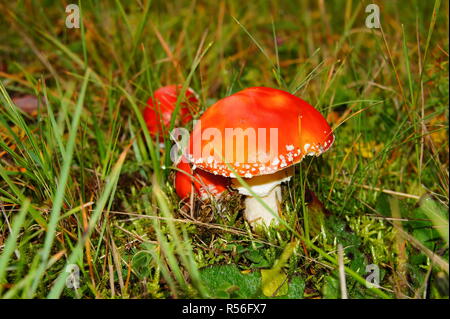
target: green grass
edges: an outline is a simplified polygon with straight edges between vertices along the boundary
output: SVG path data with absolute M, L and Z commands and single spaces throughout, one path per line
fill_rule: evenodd
M 48 1 L 21 1 L 0 5 L 0 270 L 0 298 L 130 298 L 267 297 L 268 287 L 280 286 L 272 292 L 275 298 L 341 298 L 338 245 L 344 248 L 345 283 L 349 298 L 448 298 L 448 206 L 449 202 L 448 87 L 448 2 L 435 1 L 379 2 L 382 29 L 365 28 L 367 1 L 348 0 L 331 2 L 301 1 L 260 2 L 219 1 L 215 2 L 167 1 L 82 1 L 81 29 L 65 28 L 65 6 Z M 185 209 L 173 190 L 173 167 L 168 150 L 173 142 L 165 136 L 165 149 L 148 134 L 141 112 L 149 96 L 160 86 L 178 83 L 194 89 L 200 96 L 200 113 L 217 100 L 249 86 L 275 87 L 291 92 L 317 107 L 333 126 L 336 137 L 334 146 L 319 158 L 308 158 L 296 167 L 295 178 L 283 187 L 283 227 L 254 234 L 242 216 L 242 198 L 231 192 L 222 202 L 223 211 L 214 203 L 195 200 L 193 208 Z M 22 112 L 12 100 L 20 96 L 36 96 L 41 108 L 32 114 Z M 66 265 L 76 264 L 80 271 L 80 289 L 68 289 Z M 381 279 L 379 288 L 366 288 L 367 265 L 378 265 Z

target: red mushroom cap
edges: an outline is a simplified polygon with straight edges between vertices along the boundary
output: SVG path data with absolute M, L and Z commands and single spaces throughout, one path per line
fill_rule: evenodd
M 162 140 L 162 135 L 165 134 L 170 124 L 173 111 L 175 110 L 177 99 L 182 88 L 182 85 L 171 85 L 162 87 L 155 91 L 153 97 L 150 97 L 147 102 L 147 107 L 145 108 L 143 113 L 144 119 L 151 134 L 155 136 L 158 132 Z M 199 101 L 196 94 L 192 89 L 188 88 L 185 94 L 185 99 L 180 102 L 181 106 L 179 111 L 179 115 L 181 120 L 181 124 L 184 125 L 192 120 L 192 109 L 197 105 Z
M 195 126 L 191 135 L 186 156 L 195 166 L 213 173 L 225 176 L 235 177 L 228 164 L 241 176 L 248 178 L 260 175 L 270 174 L 300 162 L 307 155 L 319 155 L 331 147 L 334 141 L 334 136 L 330 127 L 319 111 L 303 100 L 287 92 L 277 89 L 262 87 L 251 87 L 218 101 L 205 112 Z M 244 134 L 240 144 L 237 137 L 230 133 L 233 129 L 240 129 Z M 253 144 L 249 139 L 253 132 Z M 271 143 L 271 133 L 273 139 L 276 143 Z M 277 134 L 271 132 L 272 128 Z
M 177 195 L 182 199 L 190 197 L 192 191 L 193 191 L 202 198 L 204 198 L 209 195 L 218 196 L 224 192 L 230 184 L 230 180 L 222 176 L 215 175 L 199 169 L 192 170 L 191 165 L 185 159 L 180 161 L 177 167 L 178 171 L 176 172 L 174 184 Z

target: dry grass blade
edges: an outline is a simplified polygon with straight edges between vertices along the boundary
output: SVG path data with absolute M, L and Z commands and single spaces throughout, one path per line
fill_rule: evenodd
M 340 286 L 341 294 L 341 298 L 344 299 L 348 299 L 347 288 L 345 274 L 344 259 L 344 255 L 343 246 L 340 244 L 338 244 L 338 254 L 339 272 Z

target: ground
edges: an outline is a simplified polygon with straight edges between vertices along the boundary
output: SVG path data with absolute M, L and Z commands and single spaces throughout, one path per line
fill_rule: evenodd
M 448 298 L 448 203 L 449 199 L 448 92 L 448 5 L 447 1 L 372 1 L 379 6 L 380 29 L 375 26 L 369 1 L 180 1 L 80 1 L 80 29 L 70 15 L 75 13 L 68 2 L 28 1 L 0 3 L 0 296 L 4 298 L 178 298 L 183 297 L 288 298 Z M 277 87 L 300 97 L 319 109 L 332 126 L 337 139 L 331 149 L 318 158 L 307 158 L 297 166 L 293 180 L 283 186 L 282 216 L 288 225 L 255 234 L 242 217 L 242 198 L 231 191 L 220 203 L 196 199 L 189 208 L 179 200 L 173 188 L 173 164 L 167 151 L 172 143 L 165 135 L 166 149 L 149 135 L 141 113 L 153 91 L 162 86 L 177 83 L 197 91 L 200 101 L 194 120 L 215 101 L 249 86 Z

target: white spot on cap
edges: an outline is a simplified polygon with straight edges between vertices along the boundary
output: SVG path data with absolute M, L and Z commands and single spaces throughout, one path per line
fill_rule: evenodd
M 286 147 L 287 151 L 291 151 L 294 150 L 294 145 L 286 145 Z
M 304 146 L 304 150 L 307 154 L 309 148 L 310 148 L 311 145 L 309 144 L 305 144 Z

